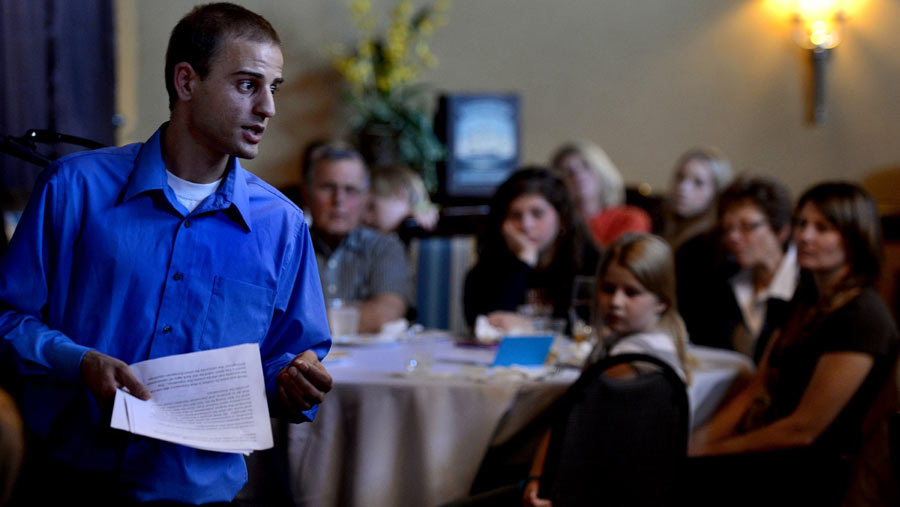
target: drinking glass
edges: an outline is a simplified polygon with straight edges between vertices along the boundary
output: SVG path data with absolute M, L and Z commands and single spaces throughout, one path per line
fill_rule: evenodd
M 594 321 L 594 305 L 596 285 L 595 278 L 591 276 L 580 275 L 575 277 L 573 282 L 572 297 L 569 313 L 572 336 L 577 343 L 591 338 L 594 331 L 592 325 Z
M 333 299 L 328 302 L 327 309 L 327 315 L 332 336 L 337 337 L 352 335 L 357 334 L 360 315 L 359 307 L 355 302 L 339 299 Z

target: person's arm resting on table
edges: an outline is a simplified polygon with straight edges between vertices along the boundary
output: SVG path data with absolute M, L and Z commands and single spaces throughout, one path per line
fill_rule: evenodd
M 385 323 L 402 318 L 406 312 L 406 303 L 401 295 L 390 292 L 386 292 L 375 296 L 367 300 L 361 304 L 360 309 L 359 331 L 365 333 L 375 333 L 379 332 Z
M 409 281 L 409 270 L 407 257 L 402 243 L 393 235 L 379 236 L 378 240 L 373 242 L 369 253 L 372 262 L 369 275 L 369 293 L 373 295 L 364 301 L 360 307 L 359 331 L 365 333 L 379 333 L 384 323 L 405 317 L 407 308 Z

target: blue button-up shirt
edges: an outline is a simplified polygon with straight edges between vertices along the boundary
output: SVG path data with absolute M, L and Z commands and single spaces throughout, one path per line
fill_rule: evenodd
M 275 376 L 296 354 L 312 348 L 321 360 L 331 345 L 313 248 L 303 214 L 289 200 L 231 159 L 221 187 L 189 214 L 168 186 L 161 148 L 161 128 L 145 143 L 75 154 L 62 159 L 43 172 L 0 266 L 0 333 L 14 347 L 26 375 L 25 424 L 51 448 L 57 458 L 76 467 L 117 472 L 126 491 L 137 499 L 191 502 L 230 501 L 247 479 L 244 461 L 240 455 L 203 451 L 113 430 L 79 377 L 82 356 L 91 348 L 131 363 L 152 358 L 245 343 L 259 343 L 269 401 L 277 400 Z

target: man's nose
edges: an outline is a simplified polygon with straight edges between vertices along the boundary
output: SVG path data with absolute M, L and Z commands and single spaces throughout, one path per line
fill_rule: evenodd
M 273 92 L 267 88 L 259 94 L 259 98 L 256 102 L 254 112 L 258 115 L 264 118 L 269 118 L 274 116 L 276 112 Z

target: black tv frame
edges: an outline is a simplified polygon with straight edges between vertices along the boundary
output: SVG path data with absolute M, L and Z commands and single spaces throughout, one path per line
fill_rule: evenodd
M 441 94 L 435 121 L 435 132 L 447 149 L 446 159 L 438 165 L 439 189 L 437 199 L 444 207 L 482 205 L 488 202 L 497 187 L 518 167 L 521 151 L 521 101 L 516 93 L 491 92 L 487 93 L 462 92 Z M 465 121 L 474 122 L 476 127 L 497 129 L 495 138 L 487 140 L 474 138 L 464 140 L 459 134 L 460 123 Z M 467 160 L 459 156 L 459 149 L 472 149 L 483 151 L 472 156 L 473 160 Z M 465 115 L 496 114 L 494 118 L 472 120 Z M 509 142 L 510 129 L 513 147 L 503 146 L 504 139 Z

